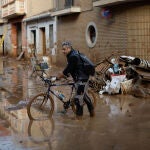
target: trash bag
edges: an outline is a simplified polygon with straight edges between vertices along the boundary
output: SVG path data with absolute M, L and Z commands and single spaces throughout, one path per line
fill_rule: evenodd
M 110 84 L 111 94 L 114 94 L 119 93 L 120 89 L 120 83 L 125 80 L 126 76 L 127 75 L 120 75 L 116 76 L 112 76 L 112 79 Z

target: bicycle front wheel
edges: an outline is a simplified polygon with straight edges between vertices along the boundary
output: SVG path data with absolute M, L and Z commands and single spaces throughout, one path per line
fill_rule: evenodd
M 47 96 L 43 93 L 41 93 L 32 98 L 31 101 L 28 103 L 27 108 L 27 112 L 30 120 L 40 120 L 50 118 L 52 116 L 54 109 L 54 102 L 51 96 L 50 95 L 47 99 Z

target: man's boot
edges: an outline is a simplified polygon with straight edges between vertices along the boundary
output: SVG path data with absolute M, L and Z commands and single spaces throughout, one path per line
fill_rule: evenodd
M 93 108 L 91 111 L 90 109 L 90 117 L 94 117 L 95 116 L 95 112 Z

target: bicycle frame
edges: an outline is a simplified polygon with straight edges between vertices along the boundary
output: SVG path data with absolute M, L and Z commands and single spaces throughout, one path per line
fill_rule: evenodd
M 72 95 L 73 91 L 74 88 L 75 90 L 75 83 L 74 82 L 68 83 L 63 83 L 59 84 L 58 82 L 58 84 L 54 83 L 52 83 L 50 79 L 45 79 L 42 77 L 41 76 L 42 80 L 46 83 L 44 84 L 48 84 L 48 87 L 46 93 L 46 95 L 47 99 L 50 95 L 50 93 L 54 95 L 56 97 L 63 103 L 65 104 L 65 100 L 64 102 L 63 99 L 62 99 L 57 95 L 55 91 L 51 89 L 51 87 L 55 87 L 56 85 L 56 87 L 61 86 L 71 86 L 71 91 L 70 96 L 68 101 L 70 102 L 71 100 Z

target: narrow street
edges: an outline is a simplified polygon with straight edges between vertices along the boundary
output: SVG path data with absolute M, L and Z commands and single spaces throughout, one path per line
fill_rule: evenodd
M 136 98 L 130 95 L 124 95 L 120 94 L 116 95 L 100 95 L 96 94 L 97 101 L 96 110 L 95 108 L 96 116 L 91 119 L 85 105 L 83 120 L 74 120 L 74 115 L 71 109 L 65 114 L 59 113 L 63 108 L 61 103 L 55 98 L 55 110 L 52 119 L 39 121 L 30 121 L 27 114 L 26 105 L 29 100 L 43 89 L 38 79 L 31 77 L 30 78 L 31 70 L 26 66 L 24 61 L 20 61 L 10 58 L 0 58 L 0 150 L 150 150 L 150 100 L 148 99 Z M 62 70 L 53 67 L 47 72 L 51 75 L 55 75 Z M 64 87 L 62 91 L 66 91 Z

